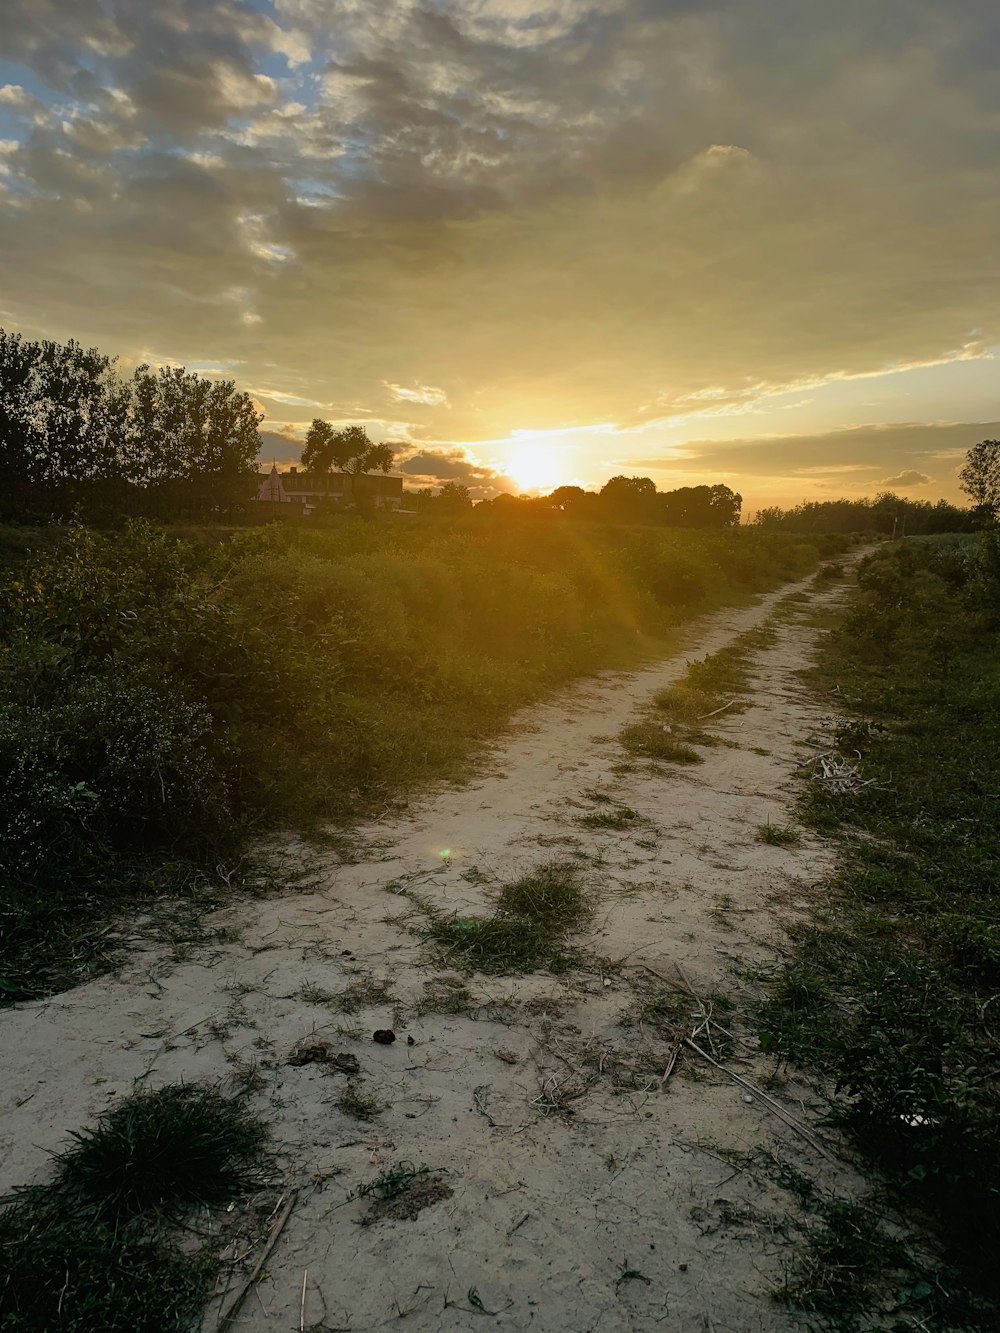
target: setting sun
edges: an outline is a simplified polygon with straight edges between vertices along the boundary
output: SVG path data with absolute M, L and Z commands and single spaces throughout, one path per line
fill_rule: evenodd
M 556 449 L 540 442 L 519 444 L 511 453 L 504 469 L 507 475 L 523 490 L 547 491 L 559 486 L 565 480 L 561 456 Z

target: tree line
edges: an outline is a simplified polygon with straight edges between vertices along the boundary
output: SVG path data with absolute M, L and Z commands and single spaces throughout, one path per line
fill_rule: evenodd
M 124 513 L 157 517 L 191 517 L 233 512 L 255 493 L 262 416 L 250 396 L 228 380 L 208 380 L 181 367 L 137 366 L 130 375 L 119 374 L 114 359 L 76 342 L 34 341 L 0 329 L 0 516 L 25 519 L 76 514 L 99 519 Z
M 757 526 L 776 531 L 797 532 L 805 535 L 836 533 L 867 533 L 893 535 L 924 535 L 938 533 L 971 531 L 980 525 L 975 510 L 960 508 L 943 499 L 934 503 L 924 500 L 911 500 L 888 491 L 871 498 L 807 501 L 786 509 L 776 506 L 759 510 L 754 521 Z
M 551 517 L 558 514 L 581 520 L 686 528 L 718 528 L 738 526 L 743 498 L 724 484 L 702 485 L 661 492 L 649 477 L 612 477 L 599 491 L 588 491 L 577 485 L 560 486 L 544 497 L 502 494 L 491 500 L 478 501 L 475 512 L 482 514 L 492 513 L 500 517 Z M 428 488 L 409 494 L 419 512 L 456 515 L 474 508 L 469 488 L 456 482 L 446 482 L 437 493 Z

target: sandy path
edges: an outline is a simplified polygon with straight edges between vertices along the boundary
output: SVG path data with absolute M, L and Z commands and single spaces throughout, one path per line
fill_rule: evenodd
M 690 1055 L 662 1086 L 669 1051 L 651 1030 L 619 1021 L 650 981 L 643 964 L 672 977 L 679 962 L 697 993 L 747 991 L 730 966 L 765 964 L 806 892 L 832 865 L 829 850 L 811 835 L 789 850 L 754 841 L 761 823 L 788 823 L 803 738 L 819 724 L 821 709 L 794 674 L 807 660 L 815 632 L 795 616 L 779 623 L 777 642 L 757 656 L 755 702 L 747 712 L 717 719 L 727 745 L 709 749 L 698 767 L 614 773 L 623 756 L 613 737 L 652 693 L 682 673 L 688 656 L 703 656 L 764 621 L 787 592 L 809 588 L 813 604 L 838 596 L 803 583 L 699 622 L 687 653 L 637 672 L 596 676 L 520 716 L 476 781 L 419 800 L 406 817 L 361 828 L 357 864 L 313 857 L 307 891 L 261 902 L 239 902 L 217 915 L 227 938 L 179 959 L 139 947 L 124 970 L 61 996 L 0 1013 L 3 1062 L 0 1192 L 37 1177 L 50 1151 L 135 1081 L 228 1080 L 241 1063 L 257 1061 L 263 1084 L 253 1101 L 275 1124 L 290 1181 L 302 1191 L 288 1225 L 235 1326 L 248 1332 L 299 1329 L 303 1273 L 308 1270 L 305 1328 L 465 1330 L 490 1321 L 469 1296 L 473 1290 L 499 1329 L 784 1331 L 805 1326 L 768 1300 L 788 1255 L 767 1214 L 779 1201 L 713 1154 L 716 1148 L 780 1150 L 814 1174 L 830 1170 L 824 1160 L 732 1081 Z M 489 911 L 493 889 L 546 859 L 578 859 L 597 911 L 583 944 L 593 961 L 561 977 L 471 978 L 472 1013 L 415 1012 L 440 970 L 401 917 L 411 908 L 394 890 L 408 884 L 441 906 L 468 915 Z M 445 1170 L 453 1194 L 409 1219 L 358 1225 L 370 1206 L 349 1193 L 402 1160 Z M 389 1105 L 369 1124 L 350 1118 L 337 1107 L 345 1076 L 285 1063 L 294 1045 L 313 1032 L 360 1060 L 363 1087 Z M 587 830 L 577 820 L 596 806 L 582 793 L 595 787 L 637 810 L 647 822 L 623 832 Z M 371 979 L 389 983 L 392 997 L 348 1017 L 328 997 Z M 760 1055 L 742 1045 L 726 1063 L 755 1082 L 768 1072 Z M 401 1038 L 389 1047 L 371 1042 L 379 1027 L 393 1027 Z

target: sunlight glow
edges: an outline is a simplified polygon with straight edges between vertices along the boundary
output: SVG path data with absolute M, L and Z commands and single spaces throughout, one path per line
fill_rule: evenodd
M 522 490 L 550 491 L 565 481 L 563 460 L 559 451 L 536 440 L 530 443 L 519 444 L 508 457 L 504 471 Z

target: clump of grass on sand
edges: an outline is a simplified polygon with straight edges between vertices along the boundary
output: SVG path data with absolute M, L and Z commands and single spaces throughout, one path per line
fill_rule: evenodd
M 245 1107 L 209 1089 L 186 1085 L 171 1085 L 158 1090 L 133 1094 L 100 1118 L 96 1127 L 73 1135 L 75 1146 L 57 1158 L 58 1168 L 52 1187 L 72 1206 L 108 1219 L 123 1219 L 142 1213 L 222 1204 L 262 1186 L 261 1162 L 268 1135 L 266 1127 Z
M 576 867 L 562 863 L 548 863 L 502 888 L 494 915 L 487 918 L 430 916 L 429 938 L 444 948 L 446 959 L 471 971 L 498 974 L 531 972 L 545 968 L 557 972 L 567 970 L 573 955 L 565 944 L 565 936 L 581 925 L 590 912 Z
M 0 1327 L 13 1333 L 38 1333 L 42 1330 L 70 1333 L 191 1333 L 209 1291 L 209 1274 L 195 1258 L 180 1251 L 160 1237 L 134 1228 L 119 1229 L 91 1219 L 85 1222 L 39 1203 L 20 1203 L 0 1213 L 0 1268 L 5 1276 L 0 1288 Z
M 0 1214 L 0 1328 L 11 1333 L 96 1333 L 186 1333 L 197 1326 L 199 1314 L 210 1292 L 215 1264 L 210 1245 L 200 1250 L 177 1246 L 177 1235 L 196 1206 L 223 1206 L 266 1186 L 271 1164 L 266 1127 L 245 1107 L 212 1090 L 186 1085 L 170 1085 L 155 1091 L 134 1093 L 103 1115 L 95 1127 L 73 1135 L 74 1145 L 56 1157 L 56 1172 L 51 1182 L 21 1190 Z
M 623 830 L 642 822 L 642 818 L 636 810 L 626 806 L 618 806 L 610 810 L 596 812 L 580 817 L 579 822 L 582 826 L 592 829 L 600 829 Z
M 756 835 L 756 840 L 761 843 L 774 846 L 787 847 L 797 845 L 801 840 L 801 834 L 798 830 L 791 827 L 785 827 L 768 822 L 758 827 Z
M 703 757 L 695 750 L 653 717 L 627 726 L 620 734 L 620 740 L 624 748 L 632 753 L 656 760 L 675 763 L 692 764 L 703 762 Z
M 338 1101 L 339 1108 L 346 1114 L 356 1119 L 369 1121 L 386 1109 L 384 1104 L 373 1094 L 366 1093 L 357 1081 L 349 1080 L 345 1086 Z

